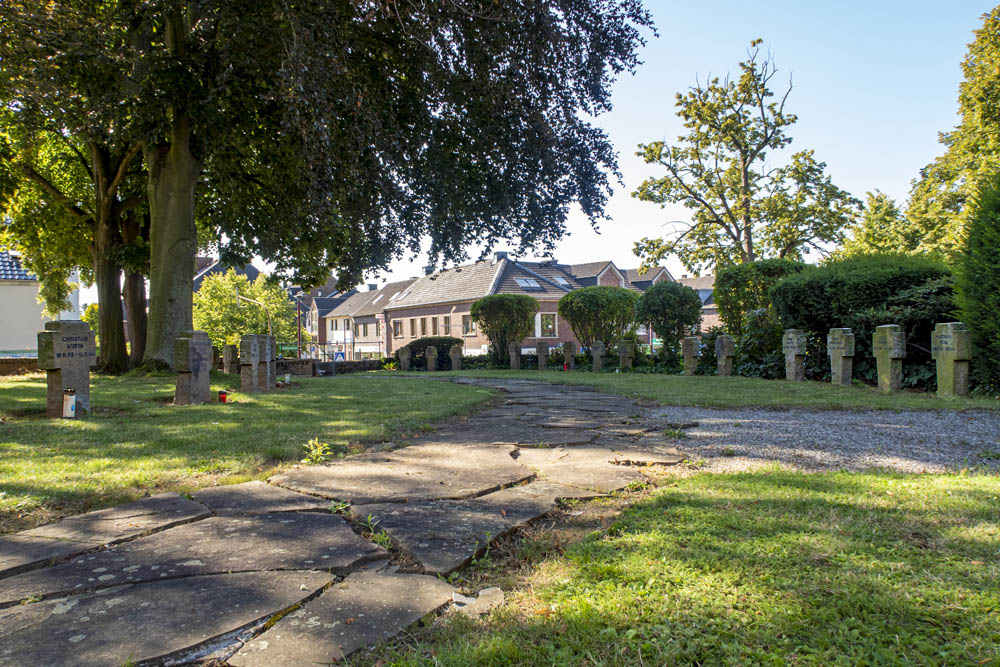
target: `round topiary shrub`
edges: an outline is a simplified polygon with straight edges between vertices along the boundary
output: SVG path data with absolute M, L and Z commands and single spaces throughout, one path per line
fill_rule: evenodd
M 534 327 L 534 317 L 539 307 L 536 299 L 528 295 L 510 294 L 497 294 L 484 297 L 474 302 L 471 307 L 470 313 L 490 342 L 490 354 L 492 361 L 496 366 L 503 367 L 509 365 L 509 343 L 518 343 L 531 334 Z
M 596 341 L 602 341 L 608 350 L 635 324 L 635 308 L 639 293 L 624 288 L 611 286 L 591 286 L 572 291 L 561 298 L 558 307 L 558 314 L 569 323 L 576 337 L 583 346 L 589 346 Z
M 653 285 L 639 297 L 635 307 L 637 321 L 650 325 L 656 334 L 663 339 L 663 354 L 676 350 L 680 340 L 688 331 L 699 327 L 701 320 L 702 302 L 696 290 L 673 281 L 663 281 Z

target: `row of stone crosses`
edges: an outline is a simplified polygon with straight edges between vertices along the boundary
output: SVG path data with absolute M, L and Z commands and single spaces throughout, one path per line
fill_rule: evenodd
M 45 323 L 45 331 L 38 333 L 38 367 L 47 372 L 47 390 L 46 413 L 48 417 L 72 416 L 66 410 L 67 396 L 72 396 L 73 417 L 86 417 L 91 413 L 89 372 L 96 361 L 95 337 L 87 322 L 64 320 Z M 203 404 L 211 400 L 210 371 L 216 363 L 216 354 L 207 333 L 199 331 L 188 331 L 175 339 L 174 366 L 176 374 L 174 405 Z M 240 373 L 242 393 L 252 393 L 271 390 L 276 387 L 276 345 L 274 336 L 262 335 L 246 335 L 241 338 L 238 356 L 236 345 L 225 345 L 223 368 L 228 373 Z

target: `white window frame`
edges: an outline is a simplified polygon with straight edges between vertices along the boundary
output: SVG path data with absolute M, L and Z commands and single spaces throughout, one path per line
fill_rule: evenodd
M 534 333 L 536 338 L 559 338 L 558 329 L 558 317 L 556 312 L 538 312 L 535 317 L 535 329 Z M 554 334 L 550 336 L 543 336 L 542 333 L 541 319 L 542 315 L 552 315 L 554 322 Z

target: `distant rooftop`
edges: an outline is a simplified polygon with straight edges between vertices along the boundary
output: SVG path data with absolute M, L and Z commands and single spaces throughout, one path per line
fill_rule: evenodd
M 0 280 L 19 281 L 34 281 L 38 278 L 26 271 L 22 266 L 19 257 L 11 255 L 8 251 L 4 250 L 0 252 Z

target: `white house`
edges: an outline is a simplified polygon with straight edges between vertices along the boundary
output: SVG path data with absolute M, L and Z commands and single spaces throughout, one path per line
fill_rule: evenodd
M 37 335 L 44 327 L 44 322 L 51 320 L 42 315 L 43 305 L 38 302 L 39 281 L 22 268 L 19 258 L 2 249 L 0 253 L 0 319 L 0 353 L 31 353 L 37 350 Z

